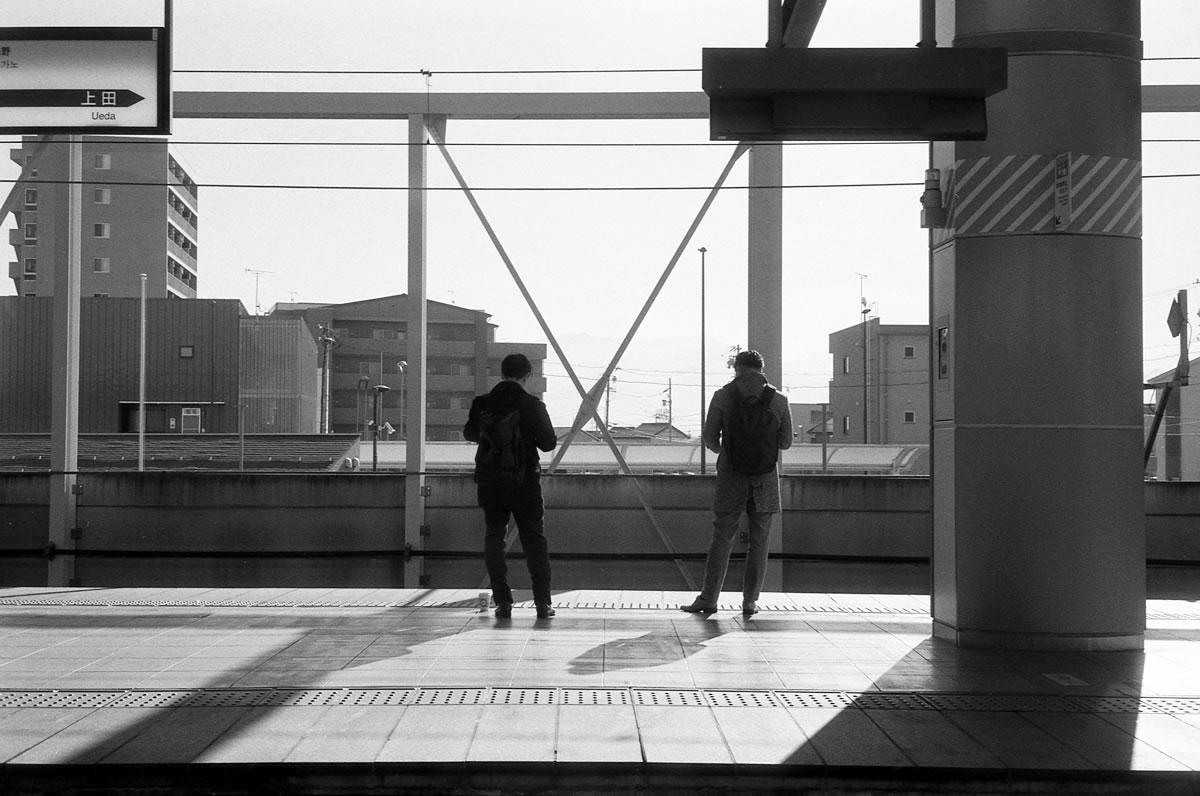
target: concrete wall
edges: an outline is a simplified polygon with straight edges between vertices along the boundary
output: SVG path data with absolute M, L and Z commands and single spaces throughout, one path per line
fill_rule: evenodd
M 403 476 L 358 474 L 151 473 L 87 473 L 80 477 L 76 578 L 81 586 L 403 587 Z M 563 475 L 544 478 L 555 588 L 687 589 L 678 565 L 667 556 L 668 544 L 690 559 L 683 564 L 698 581 L 709 536 L 713 476 L 625 476 Z M 879 559 L 893 563 L 871 591 L 927 591 L 930 544 L 929 481 L 923 478 L 784 476 L 783 589 L 790 591 L 853 591 L 857 568 Z M 475 588 L 483 582 L 481 521 L 470 476 L 428 476 L 426 570 L 432 587 Z M 46 561 L 31 554 L 46 545 L 48 478 L 43 474 L 0 474 L 0 586 L 45 585 Z M 1200 483 L 1146 483 L 1147 558 L 1158 561 L 1200 561 Z M 514 559 L 511 568 L 514 587 L 528 588 L 523 562 Z M 643 508 L 637 489 L 655 510 L 658 529 Z M 730 585 L 741 576 L 737 562 L 730 568 Z M 374 553 L 368 556 L 334 557 L 330 553 Z

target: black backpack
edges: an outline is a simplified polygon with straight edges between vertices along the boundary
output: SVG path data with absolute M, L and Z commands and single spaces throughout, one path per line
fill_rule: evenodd
M 526 475 L 525 447 L 523 443 L 521 429 L 521 414 L 516 407 L 498 409 L 486 408 L 481 410 L 479 418 L 480 441 L 476 456 L 476 475 L 478 480 L 515 486 L 523 483 Z
M 768 473 L 776 466 L 778 455 L 778 435 L 781 419 L 769 409 L 776 392 L 772 387 L 766 386 L 758 399 L 745 398 L 732 387 L 733 407 L 728 417 L 725 432 L 725 447 L 733 470 L 738 473 L 755 475 Z

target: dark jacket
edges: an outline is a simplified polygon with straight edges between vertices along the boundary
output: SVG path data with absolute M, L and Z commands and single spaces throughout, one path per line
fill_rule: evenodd
M 470 408 L 468 418 L 463 430 L 463 436 L 469 441 L 480 443 L 480 413 L 485 407 L 497 411 L 506 411 L 515 407 L 521 414 L 521 436 L 525 449 L 525 459 L 528 471 L 533 474 L 540 473 L 539 450 L 549 452 L 556 448 L 557 438 L 545 404 L 538 398 L 526 392 L 518 381 L 504 380 L 497 384 L 489 393 L 475 397 Z M 477 464 L 484 451 L 481 444 L 476 453 Z M 481 474 L 477 466 L 474 480 L 479 481 Z
M 780 510 L 780 501 L 778 467 L 762 475 L 750 475 L 735 472 L 725 456 L 727 420 L 733 408 L 734 401 L 759 397 L 768 384 L 767 379 L 760 373 L 753 372 L 740 375 L 716 392 L 711 399 L 703 430 L 703 441 L 709 450 L 719 453 L 717 464 L 717 481 L 714 496 L 714 512 L 743 511 L 749 504 L 758 512 L 776 512 Z M 786 396 L 776 392 L 769 408 L 780 420 L 777 442 L 778 449 L 788 449 L 792 443 L 792 428 L 790 410 Z

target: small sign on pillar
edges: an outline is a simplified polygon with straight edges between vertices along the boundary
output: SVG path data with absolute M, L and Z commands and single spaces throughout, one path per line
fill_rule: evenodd
M 1056 231 L 1063 231 L 1069 226 L 1072 216 L 1072 184 L 1071 153 L 1063 153 L 1055 157 L 1054 176 L 1054 227 Z

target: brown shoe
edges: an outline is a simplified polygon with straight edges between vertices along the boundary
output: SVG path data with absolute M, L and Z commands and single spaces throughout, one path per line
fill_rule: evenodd
M 555 616 L 557 611 L 549 604 L 536 604 L 536 614 L 538 619 L 547 619 Z
M 701 598 L 697 597 L 690 605 L 680 606 L 680 610 L 690 613 L 699 614 L 709 614 L 716 613 L 718 609 L 715 604 L 704 602 Z
M 742 613 L 745 617 L 749 617 L 757 613 L 759 609 L 757 608 L 756 601 L 750 600 L 744 600 L 742 606 Z
M 495 612 L 495 617 L 501 619 L 507 619 L 512 617 L 512 603 L 498 603 Z

